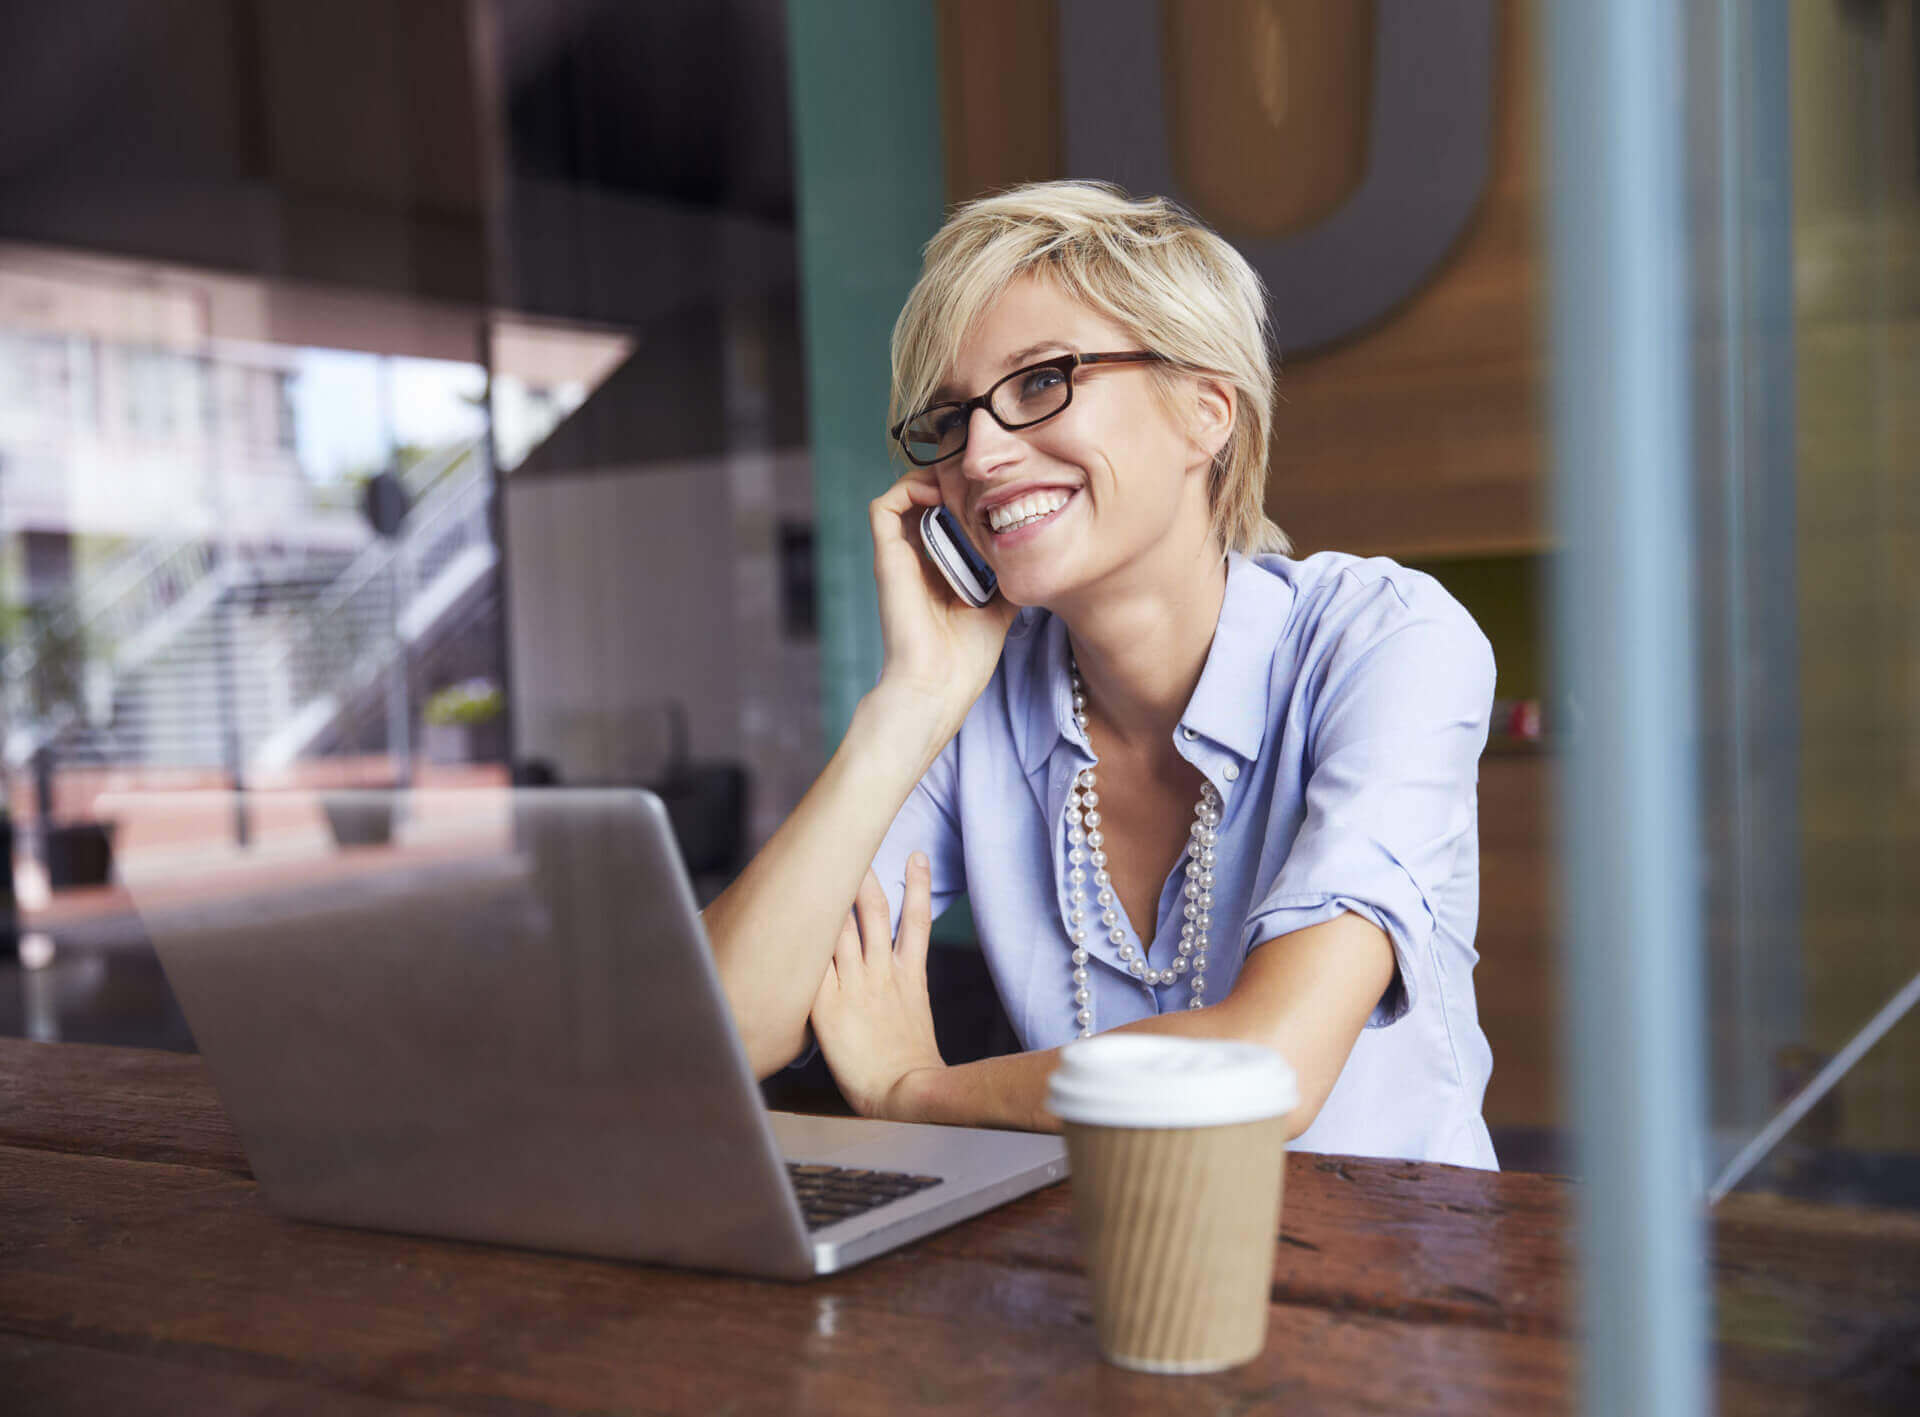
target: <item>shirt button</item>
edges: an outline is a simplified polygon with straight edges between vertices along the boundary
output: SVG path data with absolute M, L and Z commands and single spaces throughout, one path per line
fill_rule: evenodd
M 1222 770 L 1223 775 L 1227 781 L 1236 781 L 1239 775 L 1239 770 L 1237 765 L 1229 763 Z
M 1184 727 L 1182 731 L 1186 739 L 1191 740 L 1195 739 L 1197 735 L 1196 730 L 1190 727 Z

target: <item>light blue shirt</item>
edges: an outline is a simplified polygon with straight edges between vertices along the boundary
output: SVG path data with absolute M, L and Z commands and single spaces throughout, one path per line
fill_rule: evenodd
M 1397 958 L 1397 976 L 1359 1038 L 1322 1110 L 1295 1149 L 1496 1166 L 1480 1110 L 1492 1055 L 1478 1023 L 1472 981 L 1478 902 L 1477 762 L 1487 740 L 1495 672 L 1491 646 L 1465 610 L 1431 577 L 1387 561 L 1324 551 L 1304 559 L 1232 554 L 1220 619 L 1200 678 L 1171 742 L 1220 792 L 1206 997 L 1227 997 L 1251 948 L 1351 910 L 1385 930 Z M 966 891 L 986 963 L 1012 1025 L 1027 1050 L 1059 1046 L 1078 1035 L 1069 932 L 1067 792 L 1077 771 L 1098 761 L 1072 716 L 1066 626 L 1048 611 L 1028 606 L 1014 620 L 996 674 L 894 820 L 874 862 L 898 927 L 909 853 L 928 854 L 935 916 Z M 1097 1030 L 1188 1007 L 1190 974 L 1156 988 L 1129 974 L 1103 929 L 1089 879 L 1089 986 Z M 1164 969 L 1176 955 L 1183 919 L 1184 853 L 1161 889 L 1147 961 Z M 1131 939 L 1146 936 L 1122 914 Z

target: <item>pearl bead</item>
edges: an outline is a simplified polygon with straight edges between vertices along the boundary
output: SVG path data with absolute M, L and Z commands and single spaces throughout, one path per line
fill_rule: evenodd
M 1087 897 L 1084 889 L 1075 887 L 1070 893 L 1070 899 L 1073 904 L 1078 905 L 1083 904 Z
M 1082 927 L 1076 926 L 1071 932 L 1070 938 L 1077 945 L 1084 944 L 1087 937 L 1087 931 Z
M 1136 943 L 1118 923 L 1119 912 L 1105 850 L 1095 771 L 1089 767 L 1077 771 L 1068 796 L 1067 814 L 1073 871 L 1069 873 L 1076 907 L 1085 900 L 1083 861 L 1091 863 L 1104 922 L 1109 926 L 1108 937 L 1129 973 L 1154 988 L 1172 984 L 1182 976 L 1189 976 L 1189 1010 L 1203 1007 L 1218 833 L 1223 807 L 1222 792 L 1212 780 L 1204 780 L 1189 829 L 1190 844 L 1184 871 L 1181 937 L 1177 954 L 1165 969 L 1156 969 L 1144 957 L 1145 945 Z M 1093 1017 L 1084 949 L 1077 947 L 1084 932 L 1076 932 L 1074 982 L 1080 1038 L 1092 1035 Z M 1085 686 L 1070 658 L 1069 667 L 1075 722 L 1084 735 L 1089 727 Z M 1219 772 L 1229 783 L 1239 777 L 1238 765 L 1226 764 Z M 1189 741 L 1197 735 L 1192 728 L 1181 727 Z M 1073 920 L 1077 926 L 1085 913 L 1076 909 Z
M 1073 925 L 1080 925 L 1086 920 L 1086 911 L 1082 908 L 1076 907 L 1069 912 L 1069 922 Z

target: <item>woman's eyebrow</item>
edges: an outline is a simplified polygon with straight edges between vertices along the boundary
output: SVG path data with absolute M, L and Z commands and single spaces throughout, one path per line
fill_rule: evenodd
M 1071 341 L 1049 339 L 1037 342 L 1010 354 L 1001 361 L 1000 368 L 1002 373 L 1009 372 L 1049 351 L 1068 353 L 1079 352 Z M 951 383 L 943 383 L 932 392 L 931 400 L 935 402 L 958 400 L 962 395 L 955 391 Z

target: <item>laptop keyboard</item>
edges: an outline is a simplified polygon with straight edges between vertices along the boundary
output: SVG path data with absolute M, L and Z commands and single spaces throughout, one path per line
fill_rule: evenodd
M 940 1184 L 943 1178 L 898 1172 L 866 1170 L 789 1162 L 787 1168 L 809 1230 L 817 1230 L 869 1211 L 887 1203 Z

